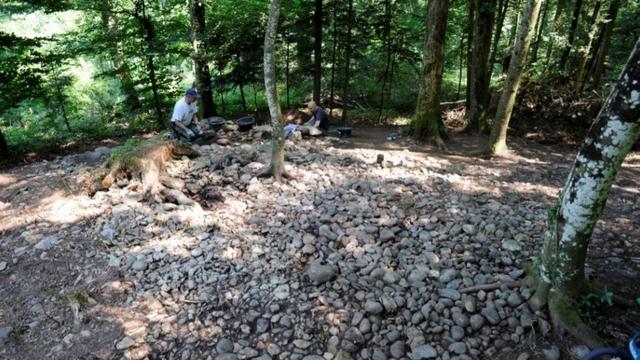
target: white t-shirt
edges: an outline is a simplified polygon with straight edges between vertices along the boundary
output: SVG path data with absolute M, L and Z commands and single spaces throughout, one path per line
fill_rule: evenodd
M 198 113 L 198 108 L 195 101 L 191 105 L 188 105 L 184 97 L 176 102 L 171 120 L 172 123 L 177 121 L 182 123 L 183 125 L 188 126 L 191 124 L 194 115 Z

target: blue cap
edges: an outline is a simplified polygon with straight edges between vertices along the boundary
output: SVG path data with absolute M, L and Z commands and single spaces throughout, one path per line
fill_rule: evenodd
M 190 88 L 186 90 L 186 95 L 192 96 L 198 98 L 200 97 L 200 95 L 195 88 Z

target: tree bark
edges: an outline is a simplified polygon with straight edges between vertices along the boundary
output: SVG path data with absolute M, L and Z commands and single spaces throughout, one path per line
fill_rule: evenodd
M 595 119 L 579 152 L 556 205 L 549 214 L 549 222 L 541 255 L 537 265 L 538 281 L 536 295 L 532 300 L 537 308 L 548 304 L 557 329 L 563 329 L 569 315 L 575 314 L 575 309 L 567 315 L 567 300 L 577 300 L 579 295 L 588 288 L 584 268 L 588 246 L 594 228 L 605 206 L 609 191 L 624 159 L 640 135 L 640 84 L 637 80 L 640 76 L 640 39 L 634 48 L 623 72 L 600 112 Z
M 493 43 L 491 49 L 491 53 L 489 63 L 489 73 L 488 77 L 491 79 L 493 72 L 493 68 L 495 64 L 498 48 L 502 33 L 502 29 L 504 24 L 504 20 L 509 6 L 509 0 L 501 0 L 498 7 L 498 16 L 494 33 Z
M 337 6 L 338 0 L 333 0 L 333 8 L 332 39 L 333 43 L 332 44 L 331 72 L 330 89 L 329 114 L 329 118 L 331 123 L 333 120 L 333 114 L 334 98 L 335 94 L 334 92 L 335 78 L 336 56 L 336 51 L 338 39 L 337 34 Z
M 493 24 L 495 16 L 495 12 L 496 0 L 474 0 L 473 4 L 476 17 L 474 25 L 474 43 L 470 69 L 471 73 L 470 94 L 468 107 L 469 111 L 468 118 L 469 118 L 468 131 L 477 132 L 484 132 L 486 125 L 486 114 L 490 99 L 489 90 L 489 60 L 491 45 Z
M 147 67 L 149 74 L 154 101 L 154 105 L 156 110 L 158 124 L 161 129 L 166 128 L 167 124 L 163 116 L 158 90 L 158 86 L 155 71 L 154 58 L 152 54 L 155 47 L 154 40 L 155 42 L 155 31 L 153 23 L 146 13 L 146 5 L 144 0 L 136 0 L 135 5 L 136 8 L 135 15 L 139 22 L 140 22 L 147 49 Z
M 314 69 L 313 92 L 313 100 L 320 105 L 321 90 L 321 86 L 322 42 L 322 29 L 323 7 L 323 0 L 315 0 L 314 25 Z
M 603 30 L 602 38 L 593 67 L 592 83 L 591 88 L 598 88 L 604 69 L 604 66 L 608 51 L 615 22 L 620 5 L 620 0 L 612 0 L 609 8 L 605 26 Z
M 506 138 L 508 126 L 515 101 L 519 85 L 527 58 L 527 54 L 541 7 L 541 0 L 528 0 L 524 10 L 517 39 L 512 54 L 508 72 L 503 91 L 499 101 L 494 123 L 492 128 L 490 142 L 488 152 L 491 155 L 499 154 L 507 151 Z
M 271 0 L 269 15 L 266 28 L 264 44 L 264 77 L 267 101 L 272 124 L 272 151 L 271 162 L 267 169 L 268 173 L 274 176 L 277 181 L 282 181 L 285 174 L 284 161 L 284 133 L 283 118 L 278 97 L 276 80 L 275 45 L 275 40 L 277 32 L 277 28 L 280 12 L 281 0 Z
M 462 76 L 464 67 L 464 41 L 465 35 L 464 33 L 460 35 L 459 52 L 460 50 L 459 69 L 459 76 L 457 90 L 456 100 L 459 100 L 461 91 L 462 80 Z
M 350 64 L 352 47 L 351 40 L 352 32 L 353 12 L 353 0 L 348 0 L 348 9 L 347 32 L 347 37 L 345 46 L 346 48 L 345 71 L 345 75 L 343 87 L 343 103 L 342 118 L 343 124 L 347 119 L 348 95 L 350 76 Z
M 201 101 L 201 118 L 206 118 L 217 115 L 213 94 L 210 69 L 208 65 L 206 49 L 203 43 L 203 39 L 206 35 L 205 11 L 205 4 L 203 0 L 192 0 L 191 9 L 192 41 L 193 51 L 192 56 L 195 68 L 195 75 L 197 87 L 201 94 L 200 103 Z
M 591 49 L 592 43 L 598 28 L 598 20 L 600 9 L 602 4 L 602 0 L 597 0 L 594 7 L 590 24 L 591 28 L 587 36 L 588 36 L 587 42 L 585 46 L 580 50 L 582 54 L 581 53 L 580 61 L 574 82 L 573 87 L 574 92 L 580 92 L 582 88 L 585 75 L 585 71 Z
M 439 147 L 445 148 L 442 136 L 446 134 L 440 111 L 440 95 L 444 58 L 443 52 L 444 48 L 449 0 L 430 0 L 427 12 L 427 33 L 423 53 L 423 65 L 421 89 L 417 102 L 416 113 L 413 123 L 413 129 L 417 138 L 433 140 Z
M 569 35 L 567 45 L 563 51 L 559 64 L 559 69 L 564 69 L 568 60 L 575 38 L 576 33 L 580 14 L 582 6 L 583 0 L 576 0 L 576 1 L 572 17 L 572 20 Z
M 548 69 L 553 53 L 554 46 L 556 37 L 559 31 L 561 24 L 561 16 L 567 4 L 567 0 L 558 0 L 554 16 L 553 23 L 551 31 L 551 35 L 549 41 L 547 45 L 547 49 L 545 58 L 544 73 L 546 73 Z
M 538 52 L 542 38 L 544 30 L 546 23 L 546 19 L 550 0 L 546 0 L 543 5 L 542 12 L 540 19 L 538 22 L 538 29 L 536 39 L 533 44 L 532 52 L 530 61 L 532 64 L 537 62 L 538 58 Z
M 473 45 L 472 45 L 475 41 L 474 33 L 476 17 L 473 4 L 473 1 L 468 1 L 467 4 L 468 15 L 467 28 L 466 27 L 467 35 L 467 60 L 466 65 L 467 69 L 466 74 L 465 94 L 466 104 L 466 113 L 467 119 L 469 112 L 469 105 L 471 101 L 471 89 L 470 91 L 472 80 L 472 73 L 471 68 L 473 52 Z
M 287 105 L 287 109 L 291 109 L 290 100 L 290 81 L 289 83 L 290 77 L 290 36 L 289 32 L 285 32 L 286 52 L 286 71 L 285 69 L 286 77 L 286 95 L 287 99 L 286 101 Z
M 384 99 L 385 91 L 388 79 L 391 62 L 392 52 L 392 46 L 390 37 L 391 29 L 392 14 L 391 5 L 391 0 L 385 0 L 385 13 L 384 36 L 384 43 L 386 51 L 386 62 L 385 69 L 383 75 L 383 81 L 382 86 L 380 92 L 380 101 L 378 117 L 378 121 L 381 121 L 384 105 Z

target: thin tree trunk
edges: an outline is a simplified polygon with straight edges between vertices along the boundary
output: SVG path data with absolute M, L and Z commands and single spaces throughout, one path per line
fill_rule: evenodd
M 536 293 L 531 303 L 538 309 L 548 303 L 556 329 L 566 330 L 566 326 L 571 326 L 571 334 L 579 324 L 574 323 L 578 317 L 568 301 L 576 301 L 588 288 L 584 267 L 589 243 L 595 226 L 605 206 L 609 192 L 622 163 L 634 144 L 640 137 L 640 100 L 637 95 L 640 91 L 640 46 L 640 39 L 636 44 L 626 65 L 615 87 L 595 119 L 579 152 L 556 205 L 549 213 L 549 222 L 538 269 L 538 284 Z M 574 319 L 569 325 L 568 318 Z
M 473 4 L 473 1 L 468 1 L 467 4 L 468 16 L 467 29 L 467 43 L 466 80 L 465 96 L 466 102 L 466 115 L 468 118 L 469 110 L 469 105 L 471 102 L 471 89 L 470 91 L 472 80 L 472 71 L 471 71 L 473 51 L 472 52 L 473 47 L 472 45 L 475 41 L 474 31 L 475 25 L 476 17 Z
M 508 48 L 512 48 L 513 47 L 516 40 L 516 36 L 518 32 L 518 28 L 520 21 L 520 14 L 521 0 L 516 0 L 515 6 L 514 8 L 515 12 L 514 16 L 516 17 L 512 23 L 515 25 L 512 27 L 508 43 Z
M 390 38 L 391 26 L 392 15 L 391 4 L 391 0 L 385 0 L 385 9 L 386 17 L 385 15 L 384 36 L 385 46 L 387 55 L 385 69 L 383 75 L 383 81 L 380 93 L 380 101 L 378 117 L 378 121 L 382 121 L 382 116 L 384 105 L 384 100 L 385 90 L 387 83 L 391 62 L 392 52 L 392 47 Z
M 459 70 L 459 75 L 457 91 L 456 100 L 459 100 L 460 98 L 462 79 L 463 70 L 464 62 L 464 41 L 465 35 L 464 33 L 460 35 L 459 51 L 460 49 Z
M 566 65 L 571 51 L 573 46 L 578 25 L 579 18 L 582 6 L 583 0 L 576 0 L 576 1 L 572 17 L 572 20 L 567 45 L 564 50 L 561 56 L 559 64 L 559 69 L 564 69 Z
M 493 24 L 495 13 L 496 0 L 473 0 L 474 12 L 477 14 L 474 29 L 474 43 L 472 59 L 470 69 L 472 72 L 470 87 L 470 103 L 468 104 L 469 114 L 469 122 L 467 130 L 474 132 L 484 132 L 486 125 L 486 114 L 490 99 L 489 90 L 490 79 L 489 76 L 489 60 L 491 45 Z
M 240 91 L 242 107 L 243 107 L 243 112 L 247 113 L 248 109 L 247 106 L 246 99 L 244 91 L 244 85 L 243 83 L 239 83 L 238 86 Z
M 254 110 L 256 113 L 258 109 L 257 96 L 257 90 L 255 86 L 255 83 L 252 83 L 253 96 L 254 102 Z
M 494 33 L 493 43 L 491 49 L 491 53 L 489 63 L 489 73 L 488 77 L 491 79 L 497 55 L 499 43 L 501 38 L 504 21 L 509 5 L 509 0 L 501 0 L 498 7 L 498 16 Z
M 591 52 L 591 48 L 595 34 L 598 28 L 598 20 L 600 9 L 602 4 L 602 0 L 597 0 L 592 14 L 591 23 L 591 28 L 588 34 L 587 44 L 581 49 L 582 54 L 581 55 L 580 61 L 574 82 L 573 89 L 575 92 L 579 92 L 582 88 L 584 79 L 586 66 Z
M 321 73 L 322 55 L 321 57 L 322 49 L 322 29 L 323 7 L 323 0 L 315 0 L 314 25 L 314 37 L 315 41 L 314 46 L 314 68 L 313 91 L 313 100 L 320 105 L 321 89 Z
M 290 100 L 290 81 L 289 83 L 290 77 L 290 35 L 287 31 L 285 34 L 286 48 L 286 85 L 287 109 L 291 109 Z
M 55 87 L 56 88 L 56 92 L 58 100 L 66 127 L 69 132 L 72 132 L 69 121 L 65 105 L 65 101 L 64 96 L 61 89 L 61 85 L 57 81 Z
M 531 58 L 531 64 L 536 63 L 538 59 L 538 51 L 541 43 L 544 30 L 546 23 L 546 19 L 548 11 L 550 0 L 546 0 L 543 6 L 540 21 L 538 21 L 538 29 L 536 39 L 533 43 Z
M 154 59 L 152 54 L 155 47 L 154 40 L 155 42 L 155 30 L 152 21 L 147 17 L 146 10 L 146 5 L 144 0 L 136 0 L 135 4 L 136 10 L 136 18 L 140 21 L 147 48 L 147 67 L 149 74 L 154 101 L 154 105 L 156 109 L 158 125 L 162 129 L 166 128 L 167 124 L 163 116 L 158 90 L 158 86 L 155 71 Z
M 500 98 L 492 130 L 488 152 L 491 155 L 502 153 L 507 151 L 506 139 L 508 126 L 515 101 L 519 85 L 526 61 L 530 43 L 533 36 L 541 5 L 541 0 L 528 0 L 524 10 L 518 36 L 513 51 L 506 80 L 505 81 L 503 92 Z
M 8 159 L 9 155 L 9 151 L 8 144 L 4 135 L 2 131 L 2 129 L 0 129 L 0 160 L 3 160 Z
M 608 51 L 612 34 L 613 32 L 615 22 L 620 5 L 620 0 L 612 0 L 608 12 L 606 23 L 603 32 L 596 58 L 594 62 L 593 78 L 591 88 L 598 88 L 604 69 L 604 66 Z
M 332 34 L 333 42 L 332 46 L 331 73 L 330 89 L 329 116 L 330 122 L 332 122 L 333 118 L 334 95 L 335 96 L 334 89 L 336 57 L 337 39 L 337 4 L 338 0 L 333 0 L 333 23 Z
M 545 59 L 545 63 L 543 73 L 547 73 L 548 68 L 552 57 L 555 42 L 555 38 L 560 30 L 561 22 L 561 16 L 567 4 L 567 0 L 558 0 L 554 17 L 551 31 L 552 33 L 550 37 L 547 45 L 547 49 Z
M 280 10 L 281 0 L 271 0 L 269 15 L 265 33 L 264 48 L 264 76 L 266 96 L 272 123 L 272 153 L 270 165 L 268 167 L 268 173 L 274 176 L 276 180 L 280 182 L 285 175 L 284 160 L 284 122 L 278 98 L 276 79 L 275 41 Z
M 207 118 L 213 116 L 217 113 L 213 96 L 210 70 L 207 61 L 207 56 L 206 49 L 202 40 L 206 34 L 205 11 L 205 4 L 203 0 L 192 0 L 191 9 L 192 41 L 193 51 L 192 56 L 195 68 L 195 75 L 197 87 L 201 94 L 200 103 L 201 101 L 201 118 Z
M 440 106 L 440 95 L 444 58 L 443 52 L 445 40 L 449 0 L 430 0 L 427 12 L 427 33 L 423 53 L 423 70 L 420 94 L 417 101 L 416 114 L 413 123 L 413 129 L 418 139 L 431 139 L 441 148 L 445 148 L 442 138 L 446 133 L 441 117 Z
M 342 120 L 344 124 L 347 119 L 348 97 L 349 86 L 350 76 L 350 65 L 352 46 L 351 41 L 353 16 L 353 0 L 348 0 L 348 10 L 347 31 L 346 48 L 345 71 L 345 75 L 343 87 L 343 103 Z

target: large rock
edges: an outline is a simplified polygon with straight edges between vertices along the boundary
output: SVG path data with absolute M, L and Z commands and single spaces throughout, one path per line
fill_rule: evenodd
M 417 347 L 414 349 L 410 355 L 410 359 L 414 360 L 437 358 L 438 354 L 436 350 L 433 346 L 429 345 L 424 345 Z

